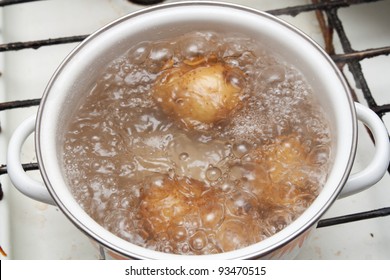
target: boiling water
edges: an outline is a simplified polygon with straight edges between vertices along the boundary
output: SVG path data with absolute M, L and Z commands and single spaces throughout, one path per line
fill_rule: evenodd
M 258 242 L 276 233 L 293 221 L 309 206 L 318 194 L 326 179 L 330 154 L 330 134 L 325 115 L 314 99 L 309 85 L 294 67 L 283 62 L 252 39 L 236 34 L 220 34 L 212 32 L 196 32 L 165 41 L 143 42 L 135 46 L 105 69 L 94 87 L 71 118 L 64 140 L 64 169 L 74 196 L 86 212 L 105 228 L 122 238 L 138 245 L 160 251 L 178 254 L 210 254 L 233 250 Z M 207 67 L 215 65 L 225 69 L 217 73 L 229 87 L 241 91 L 236 106 L 214 121 L 186 123 L 174 112 L 175 107 L 165 108 L 164 98 L 155 98 L 166 83 L 166 74 L 173 69 Z M 190 111 L 201 109 L 199 104 L 190 104 Z M 181 84 L 187 82 L 184 70 L 181 75 Z

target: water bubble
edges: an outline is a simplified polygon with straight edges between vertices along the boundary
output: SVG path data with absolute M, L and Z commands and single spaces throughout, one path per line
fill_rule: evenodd
M 190 250 L 190 248 L 188 244 L 186 243 L 184 243 L 181 248 L 181 252 L 184 254 L 188 254 Z
M 130 207 L 131 207 L 132 201 L 130 198 L 126 197 L 125 197 L 121 200 L 120 204 L 122 208 L 126 209 Z
M 167 246 L 163 247 L 162 251 L 165 253 L 172 253 L 173 251 L 173 250 L 172 246 Z
M 323 165 L 327 163 L 329 159 L 329 157 L 330 151 L 328 146 L 322 145 L 318 145 L 320 146 L 316 146 L 310 153 L 309 156 L 309 160 L 315 164 L 319 165 Z
M 275 65 L 267 68 L 261 72 L 259 79 L 265 82 L 266 83 L 272 84 L 273 83 L 278 83 L 284 81 L 285 77 L 285 69 L 283 66 L 279 65 Z
M 162 175 L 156 175 L 150 178 L 150 187 L 155 188 L 162 188 L 166 185 L 165 182 L 165 177 Z
M 245 86 L 246 81 L 245 80 L 242 73 L 237 72 L 239 71 L 230 70 L 225 73 L 225 78 L 226 82 L 239 89 L 243 89 Z
M 173 240 L 176 242 L 182 242 L 186 240 L 187 238 L 187 232 L 186 228 L 182 226 L 177 226 L 175 225 L 168 228 L 168 233 L 172 240 Z
M 183 161 L 185 161 L 189 159 L 189 154 L 185 152 L 184 152 L 180 154 L 179 155 L 179 159 Z
M 169 45 L 170 44 L 164 43 L 159 43 L 154 45 L 150 53 L 149 54 L 149 59 L 159 64 L 163 64 L 173 56 L 172 50 Z
M 176 172 L 174 168 L 169 168 L 168 171 L 168 175 L 170 179 L 171 177 L 171 179 L 175 177 Z
M 76 179 L 71 180 L 71 183 L 75 185 L 79 185 L 80 181 L 80 180 L 76 178 Z
M 191 34 L 190 36 L 186 36 L 181 39 L 178 44 L 178 48 L 181 52 L 184 58 L 187 59 L 193 59 L 203 55 L 210 50 L 211 46 L 207 39 L 201 34 Z
M 249 151 L 251 147 L 251 145 L 250 144 L 246 142 L 241 142 L 243 143 L 234 144 L 232 150 L 233 153 L 235 157 L 240 158 L 241 158 L 246 155 Z
M 150 50 L 150 43 L 148 42 L 141 42 L 129 51 L 129 57 L 133 63 L 140 64 L 144 62 L 149 54 Z
M 235 188 L 236 184 L 235 182 L 230 180 L 227 180 L 223 182 L 220 187 L 223 192 L 227 193 L 231 191 Z
M 191 248 L 196 251 L 202 250 L 207 244 L 207 236 L 205 232 L 203 231 L 197 231 L 194 235 L 190 237 L 189 242 Z
M 211 166 L 206 170 L 206 178 L 210 181 L 215 181 L 219 179 L 222 175 L 222 171 L 217 167 Z
M 224 251 L 228 251 L 235 250 L 242 247 L 248 245 L 251 235 L 248 231 L 248 225 L 238 220 L 226 220 L 221 226 L 217 233 L 217 237 L 220 242 L 221 246 Z
M 202 222 L 203 227 L 211 229 L 213 229 L 217 228 L 223 220 L 224 216 L 224 210 L 223 206 L 219 203 L 213 201 L 209 201 L 209 202 L 202 206 L 200 210 L 200 215 Z
M 256 198 L 249 194 L 249 193 L 242 191 L 237 191 L 229 196 L 226 200 L 226 206 L 233 215 L 239 216 L 244 215 L 248 215 L 250 211 L 254 208 L 257 203 Z
M 245 172 L 245 168 L 241 165 L 235 165 L 231 167 L 229 173 L 229 179 L 233 181 L 239 180 L 244 177 Z

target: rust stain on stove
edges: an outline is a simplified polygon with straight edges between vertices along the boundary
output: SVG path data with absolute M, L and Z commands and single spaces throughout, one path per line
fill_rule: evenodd
M 7 254 L 6 253 L 0 245 L 0 253 L 3 257 L 7 257 Z

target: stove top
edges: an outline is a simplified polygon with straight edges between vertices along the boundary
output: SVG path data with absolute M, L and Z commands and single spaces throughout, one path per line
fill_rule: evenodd
M 40 98 L 52 74 L 63 59 L 84 37 L 113 20 L 146 6 L 123 0 L 36 1 L 2 0 L 0 4 L 0 73 L 0 165 L 0 182 L 4 194 L 0 203 L 0 245 L 6 254 L 2 259 L 99 259 L 99 253 L 86 236 L 70 223 L 58 208 L 34 201 L 18 192 L 11 184 L 6 173 L 6 151 L 9 138 L 16 127 L 27 117 L 36 113 Z M 329 51 L 342 69 L 354 92 L 358 101 L 375 109 L 390 130 L 390 105 L 389 82 L 388 74 L 390 70 L 390 20 L 388 16 L 390 1 L 332 1 L 329 5 L 326 1 L 282 0 L 274 1 L 232 0 L 227 1 L 270 12 L 298 27 Z M 315 230 L 312 240 L 296 258 L 301 259 L 390 259 L 390 219 L 389 215 L 390 199 L 390 177 L 387 173 L 384 178 L 369 190 L 335 202 L 322 219 L 322 227 Z M 370 161 L 374 146 L 364 126 L 360 124 L 358 150 L 353 172 L 360 170 Z M 364 212 L 364 216 L 358 214 L 358 220 L 371 214 L 366 212 L 384 208 L 384 218 L 376 211 L 373 218 L 335 225 L 339 221 L 336 217 Z M 36 163 L 33 140 L 28 138 L 22 153 L 22 162 Z M 327 23 L 334 16 L 341 21 L 347 42 L 342 34 L 327 28 Z M 39 171 L 35 170 L 28 174 L 40 181 Z M 330 4 L 337 8 L 337 15 L 328 9 Z M 134 2 L 178 2 L 174 1 L 139 1 Z M 350 56 L 357 60 L 352 63 Z M 356 79 L 360 74 L 364 79 Z M 37 165 L 31 164 L 32 170 Z M 345 56 L 346 52 L 352 55 Z

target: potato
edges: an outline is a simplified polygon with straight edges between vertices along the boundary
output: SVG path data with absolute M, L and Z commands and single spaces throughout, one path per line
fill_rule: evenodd
M 194 67 L 182 63 L 181 66 L 168 69 L 157 79 L 153 89 L 153 96 L 165 113 L 183 124 L 187 128 L 210 128 L 215 124 L 229 117 L 231 112 L 242 107 L 244 83 L 244 75 L 240 70 L 232 68 L 221 63 L 213 63 L 215 64 L 198 65 Z
M 259 178 L 267 176 L 266 180 L 263 179 L 264 183 L 254 186 L 253 192 L 261 198 L 278 205 L 289 205 L 294 204 L 296 199 L 306 196 L 313 196 L 308 190 L 308 181 L 310 166 L 314 165 L 310 161 L 308 155 L 309 153 L 302 142 L 294 134 L 287 136 L 279 136 L 273 144 L 263 146 L 254 151 L 252 155 L 254 155 L 258 164 L 259 164 L 255 171 Z M 256 182 L 261 182 L 257 178 Z
M 168 227 L 172 224 L 181 224 L 183 218 L 187 216 L 191 211 L 191 198 L 200 196 L 202 189 L 202 185 L 194 180 L 193 182 L 184 180 L 172 179 L 165 175 L 156 175 L 148 183 L 141 196 L 140 212 L 139 212 L 143 219 L 147 219 L 153 225 L 152 232 L 153 235 L 163 232 L 166 232 Z

